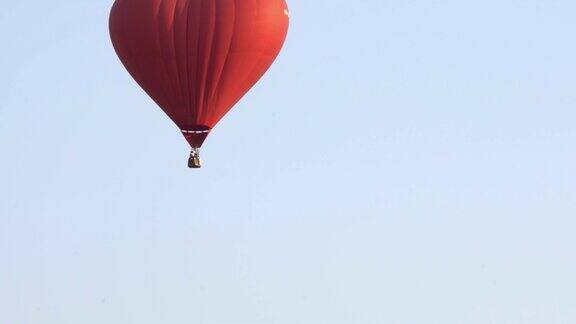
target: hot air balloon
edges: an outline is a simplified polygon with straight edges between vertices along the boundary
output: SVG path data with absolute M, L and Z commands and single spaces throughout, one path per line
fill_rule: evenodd
M 110 34 L 114 48 L 124 66 L 135 80 L 179 128 L 192 149 L 188 165 L 192 168 L 201 168 L 199 150 L 212 129 L 267 71 L 278 55 L 284 43 L 288 31 L 289 17 L 286 0 L 116 0 L 112 8 L 109 22 Z

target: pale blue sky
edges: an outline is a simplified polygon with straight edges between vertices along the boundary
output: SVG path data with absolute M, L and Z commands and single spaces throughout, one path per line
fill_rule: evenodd
M 205 168 L 197 172 L 186 168 L 188 148 L 180 133 L 125 72 L 111 46 L 106 25 L 111 1 L 0 1 L 0 39 L 0 324 L 271 324 L 576 323 L 576 99 L 576 3 L 572 0 L 406 0 L 290 0 L 291 28 L 285 49 L 266 77 L 215 130 L 203 149 Z

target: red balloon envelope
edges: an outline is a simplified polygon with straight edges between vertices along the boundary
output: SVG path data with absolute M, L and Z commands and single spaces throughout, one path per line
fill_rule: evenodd
M 289 24 L 288 9 L 284 0 L 115 0 L 110 17 L 110 33 L 114 47 L 123 64 L 137 82 L 178 126 L 193 149 L 189 167 L 199 167 L 198 150 L 212 129 L 267 71 L 279 53 L 285 40 Z

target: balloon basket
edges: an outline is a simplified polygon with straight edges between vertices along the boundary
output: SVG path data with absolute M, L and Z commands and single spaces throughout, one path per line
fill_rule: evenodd
M 193 148 L 190 155 L 188 162 L 188 167 L 192 169 L 198 169 L 202 167 L 202 165 L 200 157 L 200 152 L 199 148 Z

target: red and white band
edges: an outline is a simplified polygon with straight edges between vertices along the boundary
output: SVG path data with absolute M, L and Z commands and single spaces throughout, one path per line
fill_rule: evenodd
M 182 130 L 182 133 L 187 134 L 205 134 L 210 132 L 210 130 L 194 131 L 192 131 Z

